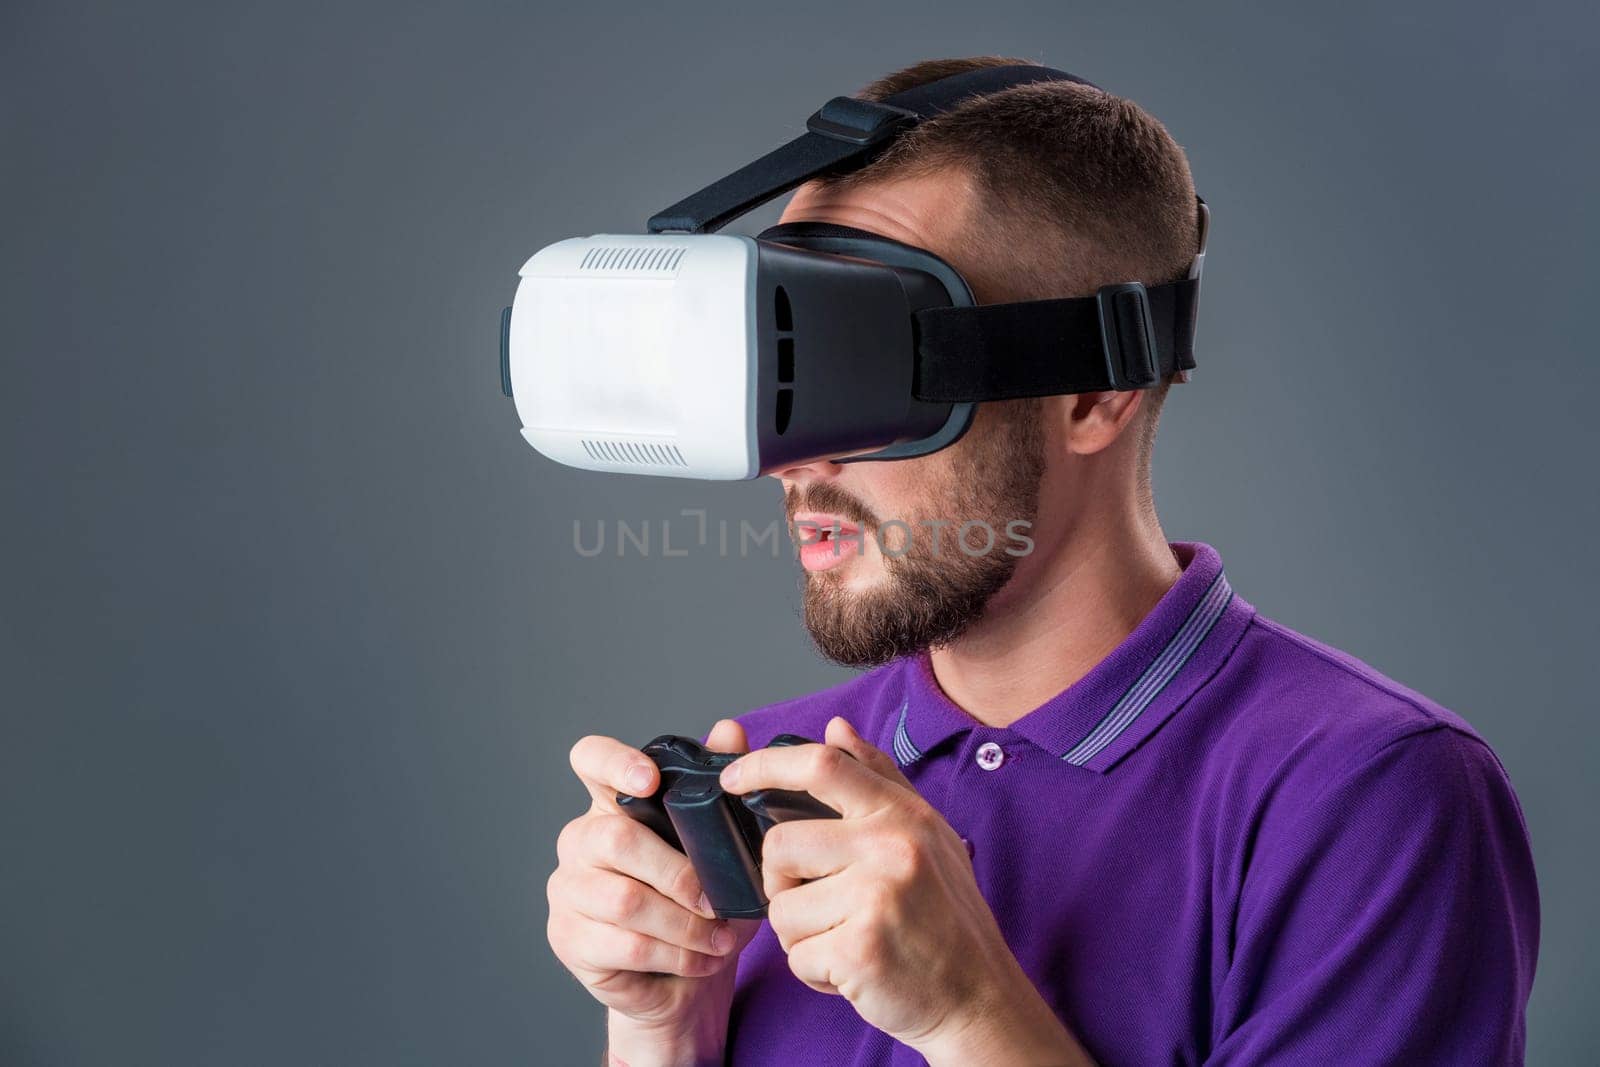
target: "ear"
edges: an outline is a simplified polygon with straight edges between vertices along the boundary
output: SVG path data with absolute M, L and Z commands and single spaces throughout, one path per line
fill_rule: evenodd
M 1108 449 L 1120 437 L 1142 409 L 1146 390 L 1085 392 L 1064 398 L 1067 402 L 1064 425 L 1065 438 L 1068 449 L 1074 454 L 1089 455 Z

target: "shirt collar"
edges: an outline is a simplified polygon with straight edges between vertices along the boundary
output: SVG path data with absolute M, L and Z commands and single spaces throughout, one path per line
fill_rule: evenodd
M 1255 609 L 1234 594 L 1225 577 L 1218 552 L 1202 542 L 1178 542 L 1171 545 L 1183 570 L 1178 580 L 1128 636 L 1081 680 L 1010 725 L 1009 731 L 1072 764 L 1104 774 L 1176 712 L 1208 680 L 1236 644 Z M 901 660 L 902 703 L 886 724 L 887 737 L 879 740 L 903 766 L 915 762 L 947 739 L 982 725 L 948 698 L 939 687 L 926 652 Z

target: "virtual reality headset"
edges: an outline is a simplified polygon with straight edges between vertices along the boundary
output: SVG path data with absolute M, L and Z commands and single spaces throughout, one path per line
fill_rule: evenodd
M 749 479 L 809 461 L 884 461 L 928 455 L 959 440 L 981 401 L 1151 387 L 1194 366 L 1193 339 L 1209 214 L 1201 200 L 1196 254 L 1188 277 L 1166 284 L 1116 283 L 1086 297 L 978 305 L 958 270 L 931 252 L 856 229 L 808 222 L 774 226 L 754 238 L 715 233 L 733 219 L 817 176 L 848 173 L 868 164 L 908 130 L 974 96 L 1045 80 L 1091 84 L 1071 74 L 1038 66 L 1002 66 L 957 74 L 875 102 L 837 96 L 808 118 L 804 134 L 652 217 L 646 234 L 575 237 L 543 248 L 524 264 L 513 304 L 501 314 L 501 390 L 514 399 L 525 437 L 540 453 L 564 465 L 591 470 L 709 479 Z

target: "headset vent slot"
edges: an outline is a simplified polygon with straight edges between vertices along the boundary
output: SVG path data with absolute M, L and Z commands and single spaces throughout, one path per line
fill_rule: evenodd
M 775 286 L 773 300 L 776 356 L 776 377 L 780 386 L 776 396 L 774 427 L 776 434 L 783 435 L 788 428 L 792 419 L 794 400 L 795 346 L 793 309 L 786 289 L 782 286 Z
M 600 462 L 637 466 L 683 467 L 689 466 L 676 444 L 621 439 L 611 440 L 580 438 L 580 444 L 590 459 Z
M 584 272 L 602 272 L 616 274 L 639 274 L 661 276 L 670 276 L 676 273 L 687 249 L 682 246 L 658 245 L 640 246 L 597 246 L 586 251 L 577 269 Z
M 774 292 L 774 301 L 775 323 L 776 329 L 783 332 L 793 331 L 793 318 L 792 309 L 785 287 L 777 286 Z
M 778 390 L 775 417 L 775 430 L 778 435 L 784 435 L 791 421 L 793 405 L 793 390 L 788 388 Z

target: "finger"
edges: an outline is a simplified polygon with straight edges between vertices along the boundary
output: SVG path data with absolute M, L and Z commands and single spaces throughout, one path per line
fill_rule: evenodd
M 708 955 L 667 943 L 640 933 L 579 916 L 552 935 L 553 945 L 563 960 L 572 960 L 577 966 L 596 971 L 623 971 L 672 974 L 687 977 L 704 977 L 715 973 L 727 964 L 728 958 Z
M 825 932 L 845 921 L 852 910 L 851 889 L 844 878 L 828 878 L 787 889 L 769 896 L 767 918 L 784 951 L 788 952 L 797 943 Z
M 796 941 L 787 951 L 787 962 L 792 973 L 810 988 L 826 994 L 838 994 L 840 987 L 849 977 L 841 968 L 839 946 L 842 932 L 846 924 L 841 923 L 819 934 Z
M 891 782 L 850 756 L 841 748 L 824 744 L 806 744 L 791 747 L 761 748 L 743 756 L 722 771 L 720 781 L 725 791 L 739 794 L 770 788 L 803 791 L 849 818 L 867 816 L 898 797 L 901 791 Z
M 861 737 L 850 722 L 842 717 L 836 716 L 826 725 L 825 740 L 827 744 L 840 748 L 880 775 L 914 792 L 914 787 L 889 755 Z
M 558 857 L 562 866 L 611 870 L 645 884 L 685 909 L 710 917 L 714 915 L 703 893 L 700 881 L 688 859 L 645 826 L 622 814 L 595 813 L 575 820 L 563 829 L 557 841 Z
M 856 858 L 859 836 L 852 825 L 844 820 L 805 819 L 779 824 L 769 829 L 762 842 L 761 865 L 768 897 L 797 882 L 827 877 L 843 870 Z
M 749 751 L 749 744 L 743 725 L 736 720 L 722 719 L 715 724 L 707 737 L 706 747 L 714 751 L 728 753 L 744 753 Z
M 579 740 L 570 752 L 570 765 L 589 791 L 598 809 L 616 812 L 615 795 L 619 792 L 641 797 L 653 795 L 659 782 L 659 773 L 653 762 L 639 750 L 613 738 L 591 735 Z
M 705 955 L 724 956 L 734 947 L 736 936 L 727 923 L 697 915 L 644 883 L 615 872 L 601 869 L 578 869 L 555 888 L 556 904 L 594 920 L 646 935 L 659 941 Z

